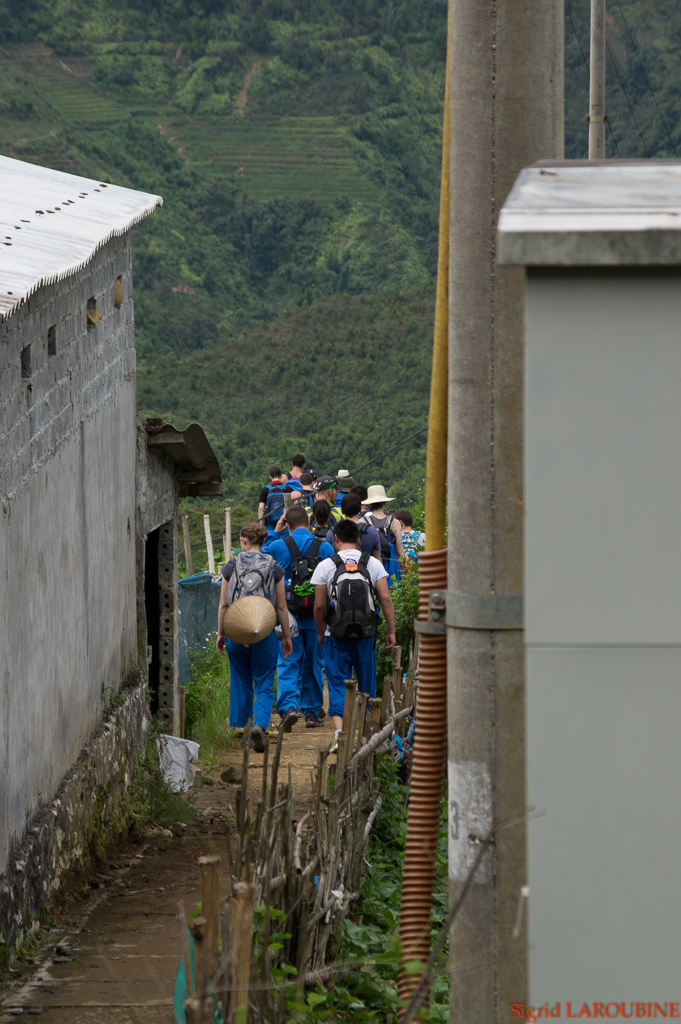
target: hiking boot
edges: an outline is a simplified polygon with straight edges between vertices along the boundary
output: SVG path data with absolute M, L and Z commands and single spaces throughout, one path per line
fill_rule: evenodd
M 251 743 L 255 752 L 264 753 L 266 732 L 261 726 L 256 725 L 252 728 L 251 735 Z
M 293 727 L 298 720 L 299 714 L 295 709 L 291 708 L 282 716 L 280 716 L 280 728 L 285 733 L 290 733 Z
M 321 716 L 309 713 L 305 715 L 305 728 L 315 728 L 323 726 L 323 721 Z
M 326 717 L 326 713 L 323 707 L 320 707 L 317 718 L 318 717 L 321 721 L 322 720 Z

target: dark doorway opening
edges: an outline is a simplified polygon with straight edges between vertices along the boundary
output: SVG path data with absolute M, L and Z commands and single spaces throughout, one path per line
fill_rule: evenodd
M 160 643 L 159 567 L 158 563 L 159 529 L 150 532 L 145 543 L 145 601 L 147 632 L 147 644 L 151 649 L 151 657 L 148 668 L 150 699 L 150 708 L 152 715 L 158 711 L 159 705 Z

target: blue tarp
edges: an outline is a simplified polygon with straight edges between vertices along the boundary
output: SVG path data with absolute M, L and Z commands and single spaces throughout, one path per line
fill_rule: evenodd
M 188 651 L 207 648 L 206 639 L 217 632 L 217 622 L 221 582 L 214 580 L 209 572 L 195 574 L 178 582 L 179 598 L 179 679 L 181 684 L 188 684 L 191 680 Z

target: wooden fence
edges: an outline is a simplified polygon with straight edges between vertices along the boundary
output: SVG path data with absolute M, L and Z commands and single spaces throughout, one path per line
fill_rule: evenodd
M 394 747 L 393 734 L 405 734 L 417 686 L 416 657 L 411 649 L 408 674 L 402 678 L 400 648 L 393 655 L 393 675 L 385 678 L 382 700 L 369 700 L 366 694 L 358 694 L 356 681 L 347 681 L 343 731 L 337 739 L 337 751 L 321 750 L 312 777 L 312 799 L 308 806 L 297 808 L 290 767 L 283 773 L 281 763 L 283 733 L 279 732 L 270 765 L 270 747 L 265 748 L 261 791 L 257 800 L 249 794 L 250 727 L 244 731 L 242 777 L 236 808 L 237 830 L 233 845 L 228 836 L 225 851 L 231 887 L 222 910 L 218 900 L 218 857 L 201 858 L 203 916 L 187 924 L 182 906 L 179 915 L 188 996 L 184 1004 L 187 1024 L 266 1022 L 284 1024 L 292 986 L 300 989 L 333 979 L 338 969 L 327 965 L 330 939 L 337 934 L 353 903 L 359 899 L 363 863 L 371 832 L 382 803 L 377 772 L 377 757 Z

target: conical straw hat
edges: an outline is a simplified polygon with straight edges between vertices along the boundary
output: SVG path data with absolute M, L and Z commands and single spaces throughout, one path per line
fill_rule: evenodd
M 256 643 L 268 636 L 274 628 L 276 623 L 276 614 L 271 602 L 264 597 L 256 595 L 250 595 L 236 600 L 227 608 L 223 620 L 223 627 L 226 637 L 235 642 L 246 645 Z

